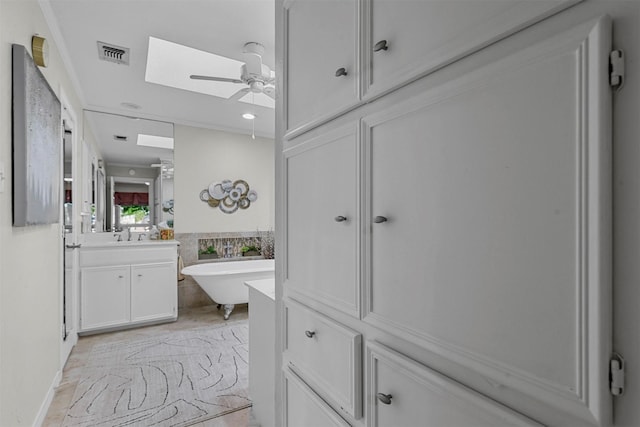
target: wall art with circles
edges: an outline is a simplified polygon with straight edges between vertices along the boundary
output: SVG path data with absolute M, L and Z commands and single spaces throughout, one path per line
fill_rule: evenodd
M 223 212 L 229 214 L 236 212 L 239 209 L 248 209 L 252 202 L 256 201 L 258 196 L 256 191 L 251 189 L 246 181 L 242 180 L 230 181 L 232 180 L 223 180 L 220 182 L 213 182 L 206 188 L 201 191 L 199 196 L 201 201 L 206 203 L 213 208 L 218 208 Z

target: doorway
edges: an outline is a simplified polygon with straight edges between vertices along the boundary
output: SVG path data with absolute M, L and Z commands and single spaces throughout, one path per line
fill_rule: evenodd
M 63 101 L 63 126 L 62 147 L 63 151 L 62 202 L 61 222 L 62 228 L 62 251 L 61 310 L 61 368 L 65 364 L 68 357 L 77 340 L 77 309 L 78 301 L 76 292 L 78 280 L 78 254 L 76 249 L 80 247 L 78 240 L 78 228 L 76 222 L 76 211 L 74 201 L 79 197 L 77 177 L 77 158 L 76 154 L 77 139 L 74 114 Z

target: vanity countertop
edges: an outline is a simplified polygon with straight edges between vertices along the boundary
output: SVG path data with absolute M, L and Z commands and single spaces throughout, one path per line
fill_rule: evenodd
M 120 248 L 141 247 L 145 247 L 172 246 L 178 245 L 181 243 L 176 240 L 146 240 L 116 241 L 111 240 L 109 241 L 92 241 L 86 242 L 82 244 L 82 248 Z
M 253 289 L 263 294 L 269 298 L 275 301 L 275 279 L 262 279 L 260 280 L 245 281 L 245 285 L 251 289 Z

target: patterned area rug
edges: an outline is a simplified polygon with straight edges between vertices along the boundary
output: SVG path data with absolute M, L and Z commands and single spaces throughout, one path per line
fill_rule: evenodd
M 178 332 L 141 340 L 102 344 L 94 346 L 63 423 L 65 427 L 86 426 L 187 426 L 252 406 L 248 396 L 248 328 L 246 320 L 212 327 Z

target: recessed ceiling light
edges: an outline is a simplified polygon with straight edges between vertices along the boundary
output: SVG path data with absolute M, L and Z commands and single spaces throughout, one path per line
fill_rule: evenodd
M 242 116 L 244 119 L 251 120 L 255 119 L 256 116 L 254 114 L 250 113 L 244 113 Z
M 174 140 L 173 138 L 142 134 L 138 134 L 137 145 L 158 148 L 168 149 L 173 150 L 174 146 Z

